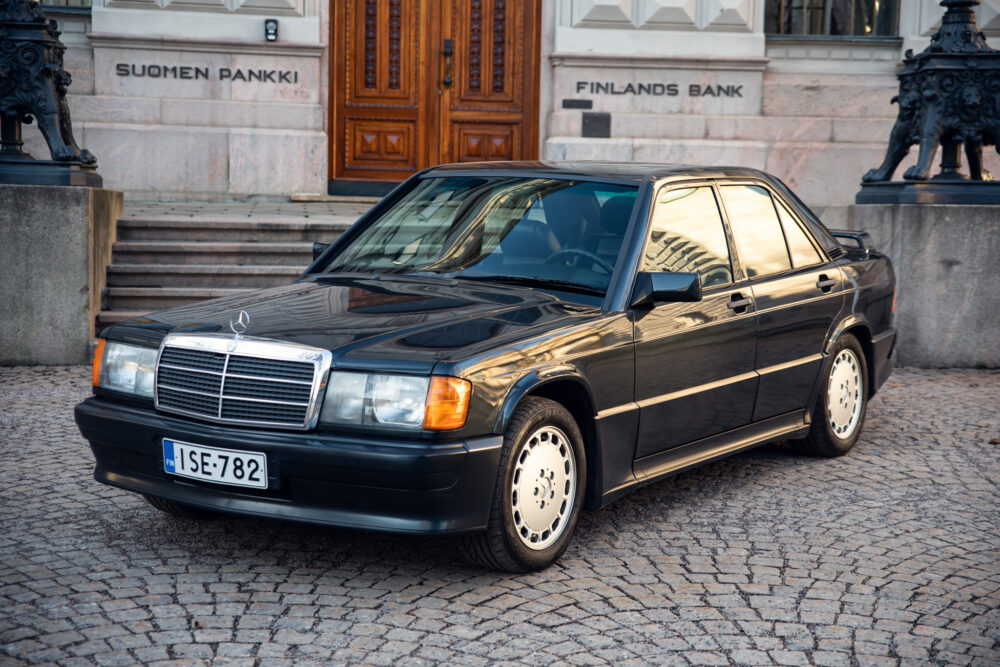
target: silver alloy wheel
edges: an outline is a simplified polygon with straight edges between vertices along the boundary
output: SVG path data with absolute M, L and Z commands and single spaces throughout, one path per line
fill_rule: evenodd
M 576 462 L 572 444 L 563 430 L 551 425 L 546 425 L 539 428 L 528 437 L 518 451 L 512 480 L 510 500 L 515 530 L 523 545 L 533 550 L 542 550 L 554 543 L 565 531 L 574 503 L 577 489 L 576 478 Z
M 843 349 L 836 356 L 831 366 L 827 391 L 827 412 L 832 430 L 838 438 L 847 439 L 852 436 L 860 421 L 863 399 L 862 395 L 863 383 L 860 362 L 852 349 Z

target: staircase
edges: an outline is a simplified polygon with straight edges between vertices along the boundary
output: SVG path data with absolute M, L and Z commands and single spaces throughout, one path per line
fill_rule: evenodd
M 248 203 L 126 204 L 126 214 L 118 221 L 117 240 L 113 246 L 111 263 L 107 269 L 107 285 L 97 323 L 97 329 L 151 312 L 292 282 L 312 261 L 312 242 L 332 242 L 374 203 L 375 199 L 346 198 L 333 202 L 299 203 Z

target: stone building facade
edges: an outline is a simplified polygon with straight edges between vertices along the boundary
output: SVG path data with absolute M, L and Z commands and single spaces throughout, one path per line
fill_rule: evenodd
M 838 6 L 878 6 L 869 0 L 259 0 L 94 0 L 91 9 L 51 8 L 69 48 L 66 60 L 74 78 L 69 97 L 78 139 L 97 155 L 105 184 L 134 198 L 227 199 L 334 191 L 348 194 L 378 191 L 416 169 L 442 161 L 509 158 L 584 159 L 743 165 L 767 169 L 785 180 L 815 207 L 851 204 L 863 172 L 880 162 L 895 115 L 895 72 L 906 48 L 925 49 L 944 11 L 935 0 L 899 0 L 892 18 L 879 24 L 878 35 L 788 34 L 774 13 Z M 1000 43 L 1000 0 L 984 0 L 979 10 L 981 28 Z M 29 150 L 44 155 L 40 137 L 27 127 Z M 264 27 L 267 19 L 276 19 L 277 39 L 269 41 Z M 827 33 L 834 14 L 814 14 Z M 988 161 L 998 171 L 998 157 L 991 149 Z

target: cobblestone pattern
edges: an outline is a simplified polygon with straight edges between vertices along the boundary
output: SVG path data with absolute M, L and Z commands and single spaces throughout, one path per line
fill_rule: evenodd
M 0 663 L 118 664 L 174 662 L 427 664 L 434 663 L 789 665 L 999 664 L 1000 655 L 1000 455 L 1000 422 L 1000 373 L 985 371 L 898 371 L 871 405 L 865 435 L 851 455 L 833 461 L 798 457 L 781 445 L 766 446 L 646 488 L 607 508 L 583 515 L 576 538 L 561 562 L 540 574 L 512 577 L 466 566 L 447 540 L 410 538 L 230 517 L 201 523 L 170 519 L 129 494 L 92 481 L 92 456 L 72 421 L 72 406 L 89 392 L 86 368 L 0 369 L 0 504 Z

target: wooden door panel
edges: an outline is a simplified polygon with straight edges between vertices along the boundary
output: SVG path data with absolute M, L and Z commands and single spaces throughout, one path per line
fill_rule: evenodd
M 359 119 L 348 118 L 347 123 L 347 136 L 352 138 L 351 149 L 346 157 L 346 168 L 369 168 L 376 164 L 381 165 L 388 163 L 394 169 L 417 170 L 415 137 L 416 133 L 415 123 L 407 121 Z
M 421 14 L 420 3 L 412 0 L 346 0 L 352 29 L 345 33 L 347 66 L 350 75 L 346 80 L 348 99 L 353 102 L 374 100 L 391 103 L 395 101 L 407 106 L 417 104 L 420 83 L 416 68 L 420 61 L 418 50 L 420 40 L 416 30 Z
M 519 35 L 524 28 L 526 3 L 521 0 L 455 0 L 459 6 L 453 9 L 452 30 L 457 45 L 455 63 L 456 95 L 452 102 L 452 108 L 480 104 L 508 106 L 517 103 L 515 74 L 520 78 L 523 74 L 524 55 L 512 43 L 512 35 Z
M 331 165 L 333 178 L 368 180 L 400 180 L 428 163 L 427 141 L 420 141 L 418 129 L 437 122 L 427 100 L 432 77 L 426 66 L 427 37 L 421 27 L 428 20 L 429 0 L 342 0 L 335 3 L 334 18 L 333 99 L 334 117 L 331 126 Z
M 444 4 L 447 15 L 445 38 L 454 39 L 454 55 L 452 67 L 453 86 L 441 90 L 441 138 L 440 155 L 443 162 L 535 159 L 537 154 L 537 91 L 540 5 L 538 0 L 449 0 Z
M 452 126 L 452 159 L 457 162 L 500 160 L 513 160 L 515 153 L 515 147 L 521 144 L 521 130 L 519 122 L 484 123 L 473 121 L 471 122 L 454 122 Z

